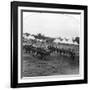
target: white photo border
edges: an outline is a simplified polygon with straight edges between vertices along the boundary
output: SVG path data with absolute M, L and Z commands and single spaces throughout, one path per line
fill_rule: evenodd
M 18 9 L 18 83 L 29 83 L 40 82 L 55 81 L 60 81 L 75 80 L 83 80 L 84 78 L 84 31 L 83 33 L 84 29 L 84 10 L 80 10 L 68 9 L 59 9 L 45 8 L 30 7 L 23 7 L 19 6 Z M 21 78 L 21 22 L 22 24 L 21 19 L 21 11 L 24 10 L 38 10 L 36 11 L 40 10 L 47 11 L 52 11 L 65 12 L 69 12 L 74 13 L 72 12 L 81 13 L 80 16 L 81 14 L 81 22 L 80 37 L 80 74 L 78 75 L 62 75 L 48 76 L 33 77 L 29 77 Z

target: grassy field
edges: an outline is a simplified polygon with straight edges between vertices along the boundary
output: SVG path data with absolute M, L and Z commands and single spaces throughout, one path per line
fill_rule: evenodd
M 75 57 L 74 61 L 73 59 L 69 57 L 62 56 L 58 55 L 60 56 L 48 56 L 46 60 L 41 60 L 36 57 L 33 57 L 33 56 L 29 54 L 23 53 L 22 64 L 23 65 L 22 68 L 22 77 L 30 77 L 39 76 L 43 76 L 58 75 L 66 75 L 79 74 L 79 57 Z

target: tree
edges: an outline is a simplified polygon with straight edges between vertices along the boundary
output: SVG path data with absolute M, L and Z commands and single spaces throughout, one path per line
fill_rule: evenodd
M 80 41 L 80 38 L 79 37 L 75 37 L 75 39 L 72 39 L 72 41 L 77 43 L 78 45 Z
M 44 34 L 43 36 L 40 32 L 39 34 L 37 34 L 38 39 L 45 39 Z
M 61 41 L 63 41 L 63 38 L 59 37 L 58 39 Z
M 24 33 L 25 36 L 26 34 L 27 38 L 30 34 L 28 33 Z
M 77 37 L 76 36 L 75 40 L 79 45 L 80 40 L 80 39 L 81 38 Z

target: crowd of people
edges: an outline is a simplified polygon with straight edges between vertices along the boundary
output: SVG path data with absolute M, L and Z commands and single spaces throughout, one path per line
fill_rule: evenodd
M 23 43 L 23 49 L 24 53 L 27 53 L 33 55 L 33 56 L 38 58 L 41 59 L 46 59 L 46 57 L 54 55 L 60 55 L 68 57 L 72 57 L 70 58 L 74 59 L 76 55 L 76 51 L 75 53 L 74 48 L 72 48 L 68 45 L 61 44 L 63 45 L 61 46 L 60 42 L 59 44 L 53 43 L 48 43 L 40 41 L 34 41 L 30 40 L 32 41 L 27 42 L 29 41 Z M 69 48 L 66 47 L 69 46 Z

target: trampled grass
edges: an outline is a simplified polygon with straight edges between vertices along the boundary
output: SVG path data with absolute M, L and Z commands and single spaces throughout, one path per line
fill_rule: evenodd
M 22 64 L 23 65 L 22 68 L 22 77 L 30 77 L 43 76 L 58 75 L 66 75 L 79 74 L 79 57 L 75 57 L 73 60 L 71 57 L 61 56 L 62 55 L 54 56 L 48 56 L 47 59 L 43 60 L 33 56 L 29 54 L 23 53 Z

